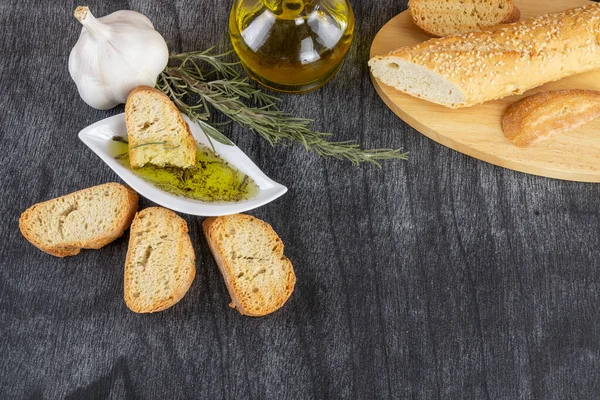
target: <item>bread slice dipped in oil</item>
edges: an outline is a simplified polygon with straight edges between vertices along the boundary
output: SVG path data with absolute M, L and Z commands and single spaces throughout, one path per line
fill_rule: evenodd
M 158 90 L 153 88 L 142 86 L 133 90 L 128 97 L 125 107 L 126 123 L 128 138 L 130 163 L 132 168 L 138 168 L 150 163 L 159 167 L 170 166 L 185 168 L 194 166 L 196 162 L 196 144 L 188 125 L 177 108 L 167 96 Z

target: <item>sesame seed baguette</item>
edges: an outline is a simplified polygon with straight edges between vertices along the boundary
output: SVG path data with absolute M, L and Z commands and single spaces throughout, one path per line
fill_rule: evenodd
M 525 98 L 512 105 L 506 112 L 502 119 L 502 126 L 505 137 L 517 147 L 528 147 L 555 135 L 562 134 L 575 129 L 595 119 L 600 117 L 600 91 L 584 90 L 576 90 L 572 89 L 538 93 Z
M 386 55 L 372 58 L 369 63 L 373 76 L 382 82 L 410 95 L 451 108 L 467 107 L 515 94 L 519 94 L 548 82 L 555 81 L 568 76 L 600 68 L 600 3 L 542 16 L 507 25 L 500 25 L 488 31 L 430 40 L 420 44 L 401 48 Z
M 124 232 L 130 225 L 138 208 L 138 196 L 136 192 L 118 183 L 107 183 L 71 193 L 51 200 L 33 205 L 22 214 L 19 220 L 19 227 L 24 237 L 37 248 L 53 256 L 62 257 L 77 255 L 83 249 L 99 249 L 122 236 Z

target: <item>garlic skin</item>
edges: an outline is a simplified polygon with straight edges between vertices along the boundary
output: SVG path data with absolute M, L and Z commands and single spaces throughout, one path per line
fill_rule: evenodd
M 156 31 L 148 18 L 140 13 L 127 10 L 118 11 L 96 20 L 87 7 L 78 7 L 74 14 L 83 26 L 80 36 L 69 57 L 69 73 L 76 84 L 80 95 L 87 104 L 96 109 L 106 110 L 125 102 L 130 92 L 138 86 L 155 86 L 157 78 L 167 65 L 169 56 L 168 47 L 163 37 Z

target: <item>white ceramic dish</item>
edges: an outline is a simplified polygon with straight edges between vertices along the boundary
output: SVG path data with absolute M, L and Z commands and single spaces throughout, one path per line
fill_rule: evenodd
M 221 144 L 213 140 L 213 144 L 217 154 L 227 161 L 233 166 L 246 174 L 255 181 L 259 189 L 258 194 L 251 199 L 232 203 L 203 202 L 174 195 L 164 191 L 147 182 L 119 163 L 110 152 L 110 148 L 113 136 L 127 136 L 125 120 L 125 114 L 120 114 L 115 116 L 102 120 L 82 130 L 79 134 L 79 138 L 95 153 L 118 175 L 132 188 L 141 195 L 162 206 L 182 213 L 201 216 L 213 216 L 228 215 L 246 211 L 259 207 L 272 201 L 286 193 L 286 187 L 271 180 L 236 146 L 229 146 Z M 209 143 L 200 126 L 191 122 L 185 115 L 184 118 L 189 125 L 195 140 L 210 147 Z

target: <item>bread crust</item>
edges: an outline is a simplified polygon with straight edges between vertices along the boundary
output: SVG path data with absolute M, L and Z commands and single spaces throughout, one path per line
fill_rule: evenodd
M 130 100 L 136 95 L 141 93 L 150 96 L 156 96 L 164 106 L 171 109 L 176 117 L 179 125 L 185 129 L 186 135 L 186 148 L 190 149 L 194 148 L 194 159 L 195 161 L 196 142 L 187 123 L 183 118 L 178 108 L 173 103 L 169 97 L 159 90 L 148 86 L 140 86 L 131 91 L 128 96 L 125 108 L 126 112 L 125 113 L 126 125 L 128 133 L 136 130 L 135 124 L 132 120 L 132 114 L 130 110 L 131 105 Z M 138 144 L 130 137 L 129 144 L 130 163 L 133 169 L 141 167 L 145 164 L 137 161 L 135 149 L 131 148 Z M 195 162 L 189 166 L 194 166 Z
M 124 300 L 128 308 L 135 313 L 152 313 L 162 311 L 175 305 L 185 296 L 192 284 L 196 274 L 195 263 L 195 253 L 189 236 L 187 223 L 173 211 L 160 207 L 149 207 L 135 214 L 131 227 L 129 243 L 125 264 L 124 279 Z M 187 270 L 187 274 L 182 282 L 178 285 L 174 287 L 171 295 L 168 299 L 156 302 L 149 307 L 139 303 L 133 294 L 133 290 L 130 286 L 130 279 L 128 279 L 128 273 L 133 261 L 134 236 L 139 229 L 142 229 L 140 219 L 144 214 L 157 213 L 164 213 L 168 220 L 175 222 L 179 229 L 179 235 L 176 239 L 180 242 L 182 255 L 181 258 L 185 260 L 191 257 L 192 263 Z
M 496 22 L 496 23 L 487 25 L 479 30 L 486 30 L 500 24 L 504 24 L 513 23 L 519 21 L 520 17 L 520 11 L 514 3 L 511 1 L 509 2 L 511 9 L 510 13 L 502 20 Z M 429 35 L 433 37 L 439 37 L 450 36 L 448 35 L 442 35 L 427 28 L 420 20 L 414 11 L 414 6 L 415 0 L 410 0 L 408 4 L 409 9 L 414 23 L 423 31 Z M 475 30 L 465 30 L 461 31 L 453 32 L 453 34 L 457 35 L 469 33 Z
M 24 237 L 33 245 L 39 249 L 51 255 L 58 257 L 63 257 L 76 255 L 80 253 L 81 249 L 99 249 L 112 242 L 123 235 L 125 231 L 130 225 L 137 210 L 138 206 L 138 196 L 136 192 L 129 188 L 118 183 L 108 183 L 81 190 L 40 203 L 35 204 L 21 214 L 19 221 L 20 230 Z M 31 224 L 31 220 L 37 213 L 40 208 L 64 198 L 80 195 L 102 188 L 123 192 L 124 197 L 120 207 L 123 211 L 115 221 L 110 231 L 104 234 L 85 241 L 80 241 L 66 242 L 60 245 L 48 246 L 38 240 L 40 239 L 34 234 Z
M 512 5 L 512 12 L 500 23 L 503 24 L 508 24 L 518 22 L 520 19 L 521 15 L 520 11 L 514 3 Z
M 555 135 L 564 133 L 583 125 L 600 116 L 600 92 L 588 90 L 576 90 L 572 89 L 538 93 L 523 99 L 508 108 L 502 119 L 502 126 L 505 137 L 515 145 L 519 147 L 528 147 Z
M 280 238 L 269 224 L 259 219 L 249 215 L 243 214 L 237 214 L 228 216 L 207 218 L 203 222 L 203 229 L 207 242 L 220 271 L 222 275 L 231 298 L 230 307 L 234 308 L 241 314 L 246 316 L 257 317 L 263 316 L 272 313 L 282 307 L 287 301 L 293 292 L 296 283 L 296 279 L 291 261 L 284 254 L 284 246 Z M 243 297 L 240 292 L 229 260 L 224 257 L 225 251 L 223 247 L 223 243 L 217 238 L 218 234 L 223 230 L 225 224 L 228 219 L 247 220 L 257 225 L 256 230 L 262 230 L 279 244 L 273 250 L 289 268 L 289 272 L 285 286 L 286 290 L 283 296 L 277 299 L 277 302 L 269 306 L 265 306 L 257 312 L 252 309 L 244 301 Z
M 524 92 L 548 82 L 554 81 L 576 74 L 600 68 L 600 3 L 546 15 L 511 24 L 497 26 L 489 31 L 429 40 L 423 43 L 398 49 L 385 56 L 374 57 L 368 62 L 372 67 L 381 62 L 392 63 L 396 60 L 422 67 L 455 87 L 464 99 L 454 104 L 445 103 L 441 98 L 428 98 L 426 100 L 452 108 L 466 107 Z M 400 85 L 389 82 L 400 90 L 404 90 Z

